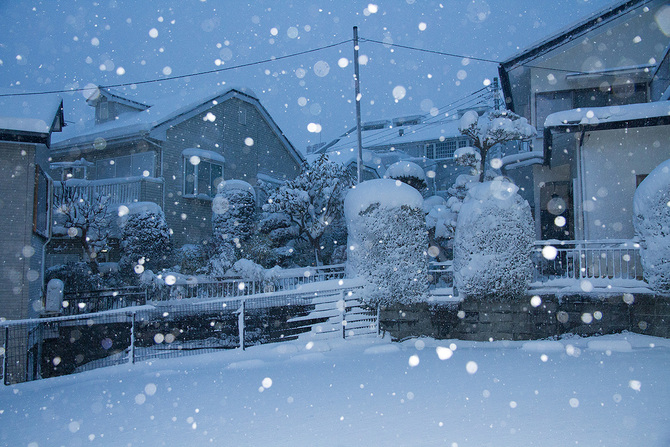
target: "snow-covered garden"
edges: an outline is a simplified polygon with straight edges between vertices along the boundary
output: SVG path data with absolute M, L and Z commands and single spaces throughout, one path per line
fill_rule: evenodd
M 627 333 L 593 338 L 570 338 L 548 341 L 482 343 L 422 338 L 392 344 L 388 339 L 366 339 L 314 341 L 308 335 L 294 342 L 253 347 L 245 351 L 233 351 L 105 368 L 64 377 L 0 388 L 0 444 L 9 446 L 90 445 L 138 446 L 265 445 L 289 446 L 302 445 L 503 446 L 666 446 L 670 441 L 670 387 L 670 341 Z

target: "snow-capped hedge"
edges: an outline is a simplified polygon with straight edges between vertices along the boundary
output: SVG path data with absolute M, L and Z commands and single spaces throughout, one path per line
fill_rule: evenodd
M 427 234 L 424 220 L 423 199 L 418 191 L 402 182 L 389 179 L 378 179 L 361 183 L 349 192 L 345 201 L 345 214 L 348 225 L 349 237 L 349 251 L 347 261 L 348 274 L 364 279 L 366 283 L 363 299 L 370 305 L 381 305 L 404 304 L 423 299 L 427 290 Z
M 401 160 L 395 163 L 394 163 L 388 167 L 385 173 L 384 178 L 399 180 L 413 187 L 422 193 L 427 189 L 427 180 L 423 168 L 417 164 L 406 160 Z
M 454 279 L 459 291 L 469 297 L 480 299 L 511 299 L 521 296 L 526 290 L 532 275 L 531 255 L 534 238 L 533 224 L 529 204 L 517 194 L 518 187 L 506 181 L 496 180 L 475 185 L 471 187 L 458 215 L 454 247 Z
M 131 205 L 126 215 L 122 216 L 121 243 L 123 254 L 119 266 L 127 273 L 131 268 L 135 273 L 140 274 L 145 270 L 157 270 L 167 265 L 171 254 L 171 234 L 163 212 L 159 207 L 152 204 L 142 202 Z
M 665 292 L 670 291 L 670 159 L 655 168 L 639 186 L 635 192 L 633 205 L 634 213 L 634 226 L 636 234 L 640 239 L 641 251 L 641 258 L 645 279 L 654 290 Z

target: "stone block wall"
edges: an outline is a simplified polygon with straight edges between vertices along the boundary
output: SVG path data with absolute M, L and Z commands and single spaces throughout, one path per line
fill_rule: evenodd
M 670 338 L 670 297 L 647 294 L 619 294 L 599 296 L 570 295 L 558 297 L 554 295 L 534 296 L 520 302 L 496 301 L 479 302 L 471 299 L 458 303 L 423 303 L 395 308 L 382 309 L 380 315 L 381 328 L 395 339 L 404 339 L 410 337 L 426 336 L 438 339 L 455 339 L 480 341 L 495 340 L 528 340 L 555 337 L 565 334 L 590 335 L 617 333 L 627 331 Z

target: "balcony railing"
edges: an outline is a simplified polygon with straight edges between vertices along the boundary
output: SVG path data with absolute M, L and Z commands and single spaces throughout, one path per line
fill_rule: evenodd
M 115 205 L 146 201 L 153 202 L 160 205 L 162 201 L 163 180 L 159 178 L 147 177 L 128 177 L 97 180 L 89 180 L 71 179 L 64 182 L 54 182 L 54 205 L 57 209 L 61 205 L 64 199 L 74 197 L 78 200 L 94 199 L 108 196 L 108 205 Z
M 533 258 L 535 265 L 535 282 L 544 282 L 555 279 L 589 279 L 598 278 L 609 279 L 642 280 L 642 269 L 639 244 L 630 240 L 569 241 L 547 240 L 549 241 L 536 241 Z

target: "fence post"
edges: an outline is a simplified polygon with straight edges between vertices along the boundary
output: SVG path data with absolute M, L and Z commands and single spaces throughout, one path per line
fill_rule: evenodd
M 245 351 L 245 344 L 244 340 L 245 334 L 245 301 L 246 300 L 242 299 L 240 309 L 238 315 L 238 324 L 239 338 L 240 348 Z
M 380 305 L 378 302 L 377 307 L 376 317 L 377 331 L 377 336 L 379 337 L 381 336 L 381 332 L 380 313 Z
M 131 318 L 131 322 L 130 345 L 130 361 L 133 365 L 135 362 L 135 329 L 136 313 L 132 311 Z
M 9 326 L 5 326 L 4 352 L 3 357 L 3 381 L 4 385 L 9 385 L 8 380 L 8 356 Z
M 340 290 L 340 295 L 342 306 L 341 312 L 342 316 L 342 333 L 343 339 L 346 339 L 346 323 L 347 325 L 346 316 L 346 305 L 345 294 L 344 290 Z

